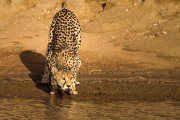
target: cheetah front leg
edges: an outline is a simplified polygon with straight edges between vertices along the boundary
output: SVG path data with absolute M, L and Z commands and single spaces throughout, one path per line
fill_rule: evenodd
M 58 86 L 57 81 L 55 81 L 51 76 L 51 90 L 50 95 L 53 97 L 57 95 L 58 90 Z
M 74 62 L 75 60 L 74 71 L 74 75 L 73 73 L 74 78 L 74 82 L 76 85 L 80 85 L 80 82 L 77 81 L 77 75 L 79 71 L 81 65 L 81 61 L 79 57 L 75 57 Z
M 80 82 L 77 81 L 77 72 L 74 72 L 73 76 L 73 80 L 75 84 L 76 85 L 80 85 Z
M 68 92 L 73 95 L 77 95 L 78 93 L 75 88 L 76 84 L 75 83 L 72 85 L 72 89 Z
M 80 81 L 79 83 L 76 78 L 77 78 L 77 72 L 74 71 L 73 78 L 73 82 L 71 90 L 68 92 L 73 95 L 77 95 L 79 93 L 77 92 L 75 87 L 77 86 L 75 85 L 80 85 Z

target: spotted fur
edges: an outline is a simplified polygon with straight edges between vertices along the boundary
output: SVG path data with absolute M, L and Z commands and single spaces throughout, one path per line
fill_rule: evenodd
M 77 77 L 77 74 L 81 65 L 81 61 L 78 55 L 79 53 L 80 48 L 81 44 L 81 32 L 80 25 L 77 18 L 74 13 L 70 11 L 67 9 L 62 9 L 62 10 L 55 14 L 50 29 L 49 39 L 48 46 L 46 54 L 46 62 L 44 70 L 44 74 L 41 82 L 44 83 L 50 83 L 52 87 L 52 89 L 51 93 L 56 93 L 58 89 L 58 86 L 60 86 L 60 90 L 67 91 L 72 94 L 76 94 L 75 85 L 80 83 L 76 81 Z M 67 83 L 72 87 L 67 87 Z

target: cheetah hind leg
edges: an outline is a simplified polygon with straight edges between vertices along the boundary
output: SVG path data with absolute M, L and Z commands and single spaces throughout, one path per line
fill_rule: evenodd
M 46 65 L 44 69 L 44 73 L 41 81 L 42 84 L 48 84 L 49 82 L 49 73 L 47 65 Z

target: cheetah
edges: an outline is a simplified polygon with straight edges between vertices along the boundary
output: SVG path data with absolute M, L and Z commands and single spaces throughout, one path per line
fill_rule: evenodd
M 74 13 L 69 10 L 65 8 L 63 8 L 63 9 L 56 13 L 52 21 L 51 28 L 50 26 L 49 40 L 47 49 L 46 54 L 46 61 L 45 65 L 43 79 L 42 77 L 41 83 L 49 83 L 51 86 L 51 90 L 50 94 L 54 94 L 56 95 L 58 90 L 67 92 L 70 94 L 77 94 L 77 92 L 75 88 L 76 85 L 80 84 L 77 80 L 77 76 L 79 69 L 81 65 L 81 61 L 79 56 L 79 52 L 81 44 L 81 30 L 79 22 L 77 18 Z

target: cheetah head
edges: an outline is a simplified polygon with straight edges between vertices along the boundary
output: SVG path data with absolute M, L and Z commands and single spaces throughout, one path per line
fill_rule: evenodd
M 56 73 L 54 76 L 54 77 L 57 81 L 57 83 L 61 90 L 66 91 L 71 91 L 73 89 L 75 82 L 74 84 L 73 76 L 72 72 L 69 70 L 61 70 L 57 72 Z

